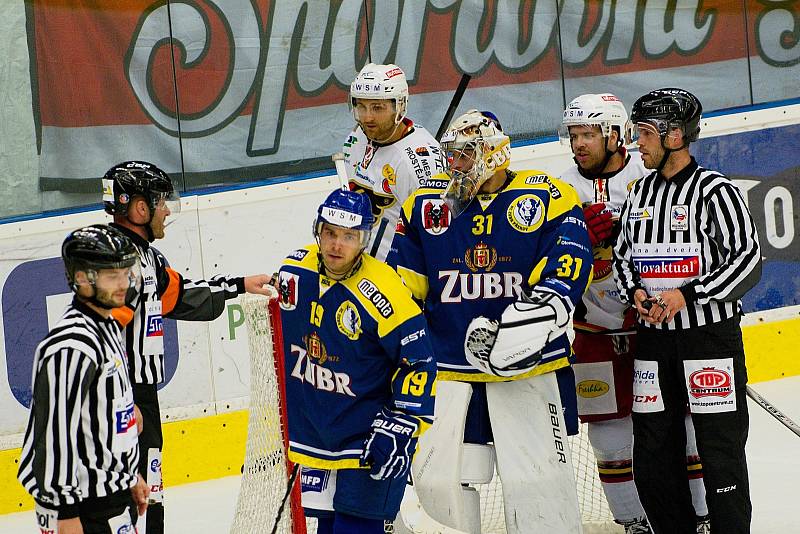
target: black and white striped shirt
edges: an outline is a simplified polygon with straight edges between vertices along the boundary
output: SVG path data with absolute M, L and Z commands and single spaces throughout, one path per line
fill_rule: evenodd
M 683 329 L 716 323 L 741 313 L 741 298 L 761 277 L 761 253 L 756 229 L 740 190 L 730 179 L 720 173 L 699 167 L 693 158 L 688 166 L 667 181 L 656 171 L 634 183 L 621 213 L 622 229 L 614 250 L 613 269 L 622 298 L 632 302 L 633 293 L 640 287 L 652 297 L 666 290 L 679 288 L 688 304 L 668 323 L 652 324 L 640 323 L 645 326 L 664 329 Z
M 245 292 L 243 277 L 216 276 L 209 280 L 188 280 L 169 267 L 166 257 L 146 240 L 134 232 L 117 224 L 112 225 L 130 238 L 138 250 L 141 262 L 142 285 L 130 306 L 114 310 L 115 317 L 125 326 L 124 333 L 125 344 L 130 358 L 130 370 L 133 384 L 160 384 L 164 379 L 164 318 L 198 321 L 208 321 L 217 318 L 225 309 L 225 301 Z
M 18 475 L 19 481 L 37 502 L 48 508 L 58 510 L 60 518 L 76 517 L 78 502 L 129 490 L 137 481 L 138 439 L 132 392 L 120 327 L 113 318 L 106 319 L 75 298 L 58 322 L 38 346 L 35 352 L 31 411 L 24 439 Z

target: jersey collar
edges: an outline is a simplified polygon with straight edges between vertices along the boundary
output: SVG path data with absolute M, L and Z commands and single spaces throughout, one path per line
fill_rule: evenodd
M 693 156 L 691 156 L 690 163 L 680 171 L 673 176 L 668 180 L 664 178 L 660 172 L 657 173 L 657 178 L 662 181 L 669 182 L 673 182 L 677 185 L 682 185 L 692 177 L 699 166 Z

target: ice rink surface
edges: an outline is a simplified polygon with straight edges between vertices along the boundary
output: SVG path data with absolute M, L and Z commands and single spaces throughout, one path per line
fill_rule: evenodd
M 787 429 L 754 402 L 749 401 L 750 421 L 750 434 L 747 447 L 753 511 L 752 534 L 779 534 L 800 532 L 800 514 L 796 508 L 798 504 L 797 494 L 800 477 L 800 438 Z M 166 531 L 170 534 L 223 534 L 228 532 L 234 514 L 239 485 L 239 477 L 229 477 L 206 482 L 189 484 L 166 489 Z M 800 425 L 800 376 L 754 384 L 754 389 L 793 420 Z M 38 534 L 31 511 L 0 516 L 0 534 Z

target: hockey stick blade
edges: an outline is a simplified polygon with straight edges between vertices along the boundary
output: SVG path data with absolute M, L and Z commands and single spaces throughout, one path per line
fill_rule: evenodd
M 456 110 L 460 103 L 464 93 L 471 79 L 471 75 L 465 73 L 462 76 L 445 115 L 437 131 L 435 138 L 437 141 L 441 141 L 442 136 L 449 125 Z
M 800 436 L 800 427 L 792 420 L 768 401 L 754 390 L 751 386 L 747 385 L 746 387 L 747 395 L 755 402 L 776 419 L 798 436 Z

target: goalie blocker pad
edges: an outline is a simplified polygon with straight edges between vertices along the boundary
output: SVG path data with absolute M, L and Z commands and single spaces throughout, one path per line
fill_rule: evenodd
M 499 322 L 480 317 L 473 319 L 468 327 L 464 346 L 466 358 L 470 364 L 485 373 L 498 376 L 509 377 L 530 371 L 541 361 L 543 349 L 550 343 L 568 331 L 573 307 L 567 299 L 554 291 L 540 286 L 527 295 L 523 294 L 521 299 L 509 305 L 504 311 Z

